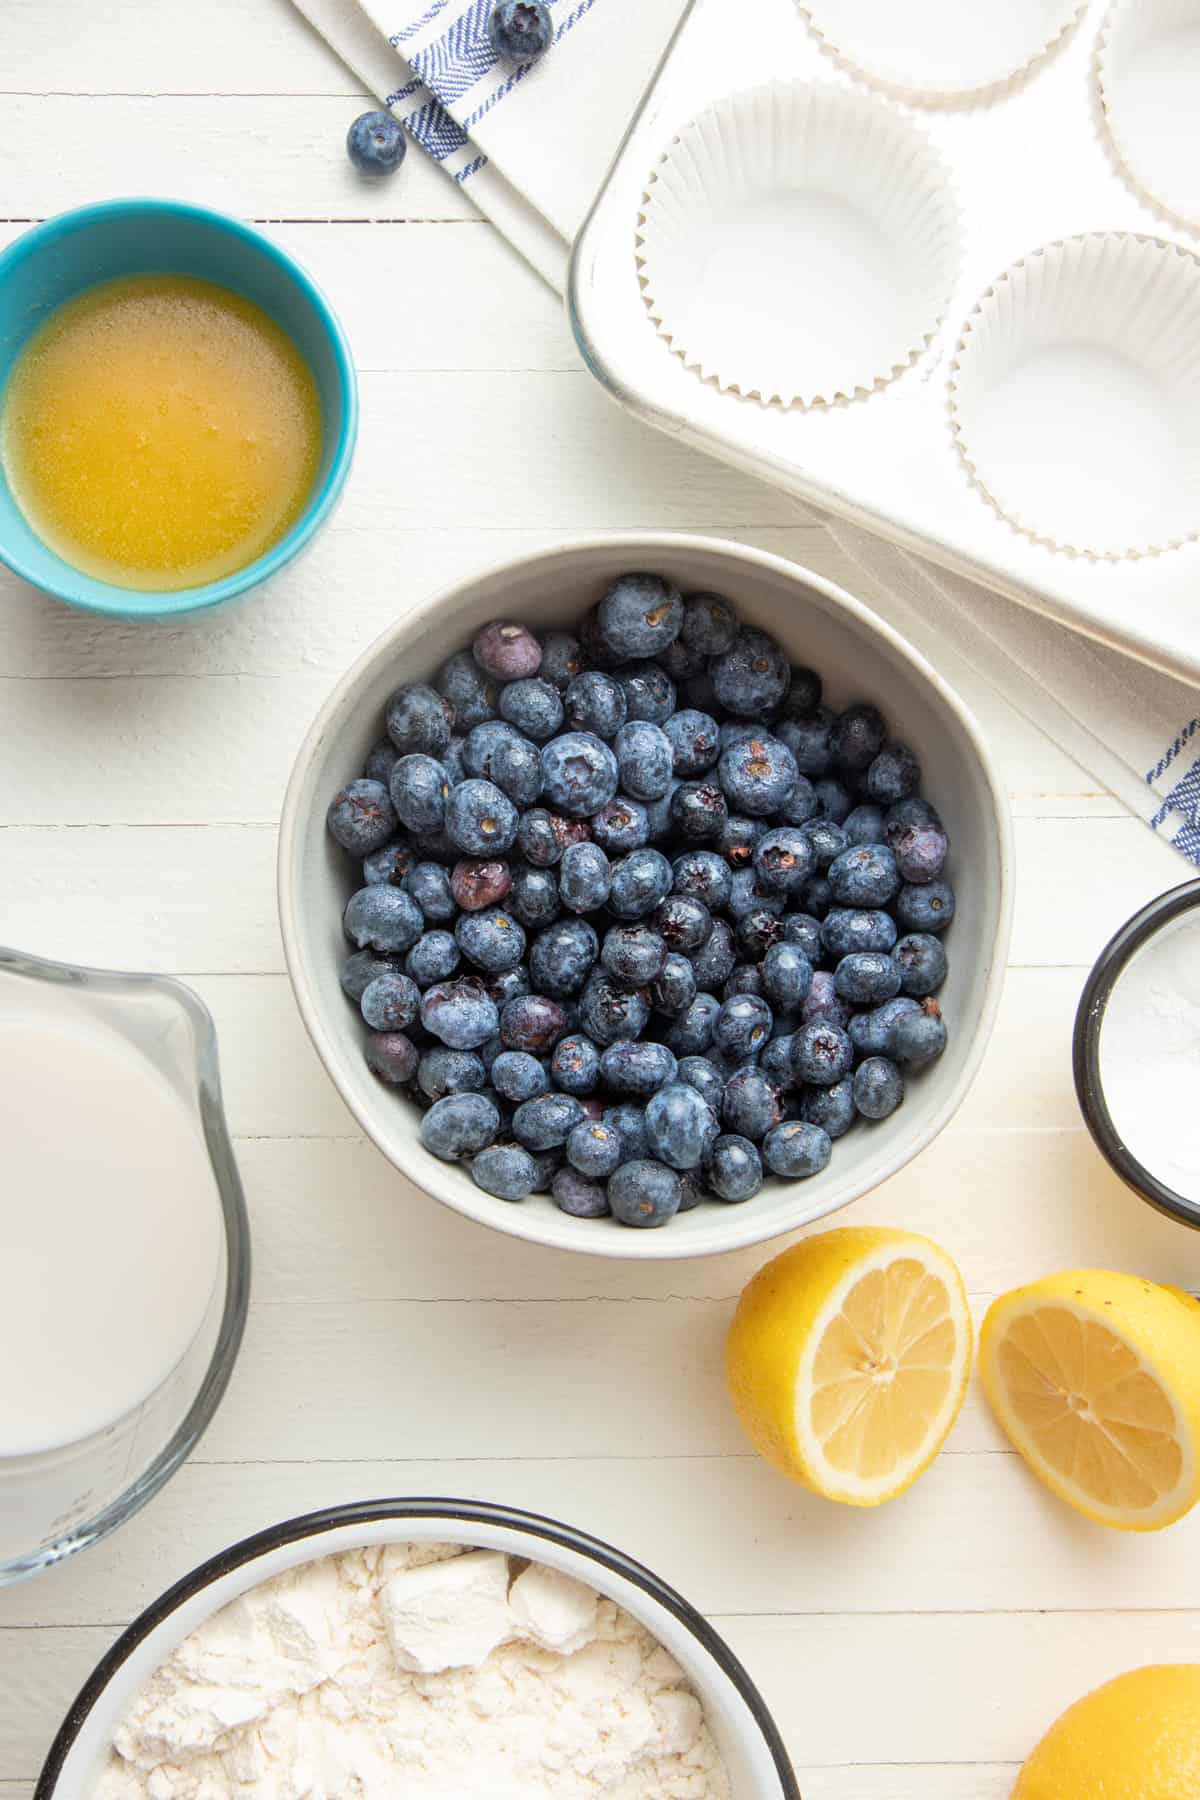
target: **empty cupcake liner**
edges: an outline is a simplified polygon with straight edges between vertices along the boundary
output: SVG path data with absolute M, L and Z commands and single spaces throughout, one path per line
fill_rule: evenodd
M 925 350 L 945 317 L 960 265 L 960 219 L 944 163 L 925 136 L 887 102 L 831 84 L 776 83 L 726 97 L 689 122 L 671 143 L 648 181 L 640 213 L 637 249 L 645 300 L 660 333 L 687 365 L 725 390 L 783 405 L 814 406 L 857 397 L 891 379 Z
M 800 10 L 829 51 L 865 80 L 915 104 L 948 105 L 993 99 L 1026 76 L 1061 40 L 1086 10 L 1087 0 L 992 0 L 972 6 L 968 0 L 798 0 Z
M 1200 227 L 1200 0 L 1117 0 L 1108 13 L 1098 42 L 1097 67 L 1101 104 L 1114 151 L 1135 187 L 1159 209 L 1194 232 Z
M 1053 549 L 1113 560 L 1158 554 L 1200 536 L 1200 259 L 1179 245 L 1139 234 L 1093 233 L 1043 246 L 1006 271 L 982 297 L 964 326 L 950 374 L 950 417 L 959 452 L 977 487 L 1011 526 Z

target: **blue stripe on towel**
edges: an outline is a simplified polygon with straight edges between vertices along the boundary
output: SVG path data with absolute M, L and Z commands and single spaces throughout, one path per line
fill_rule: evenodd
M 465 147 L 469 141 L 466 133 L 449 114 L 438 99 L 430 99 L 424 106 L 404 120 L 406 127 L 425 151 L 439 163 L 456 151 Z
M 462 96 L 493 68 L 498 60 L 487 36 L 487 21 L 494 0 L 472 0 L 470 7 L 455 21 L 444 35 L 425 49 L 413 53 L 409 60 L 414 69 L 445 104 L 451 104 Z
M 536 63 L 527 63 L 516 68 L 502 85 L 464 121 L 465 128 L 469 131 L 524 78 L 536 67 Z M 597 0 L 578 0 L 571 12 L 556 29 L 554 41 L 556 43 L 571 30 L 575 23 L 591 9 Z M 554 4 L 556 0 L 547 0 L 550 5 Z
M 435 19 L 449 4 L 449 0 L 434 0 L 434 2 L 421 17 L 413 21 L 407 26 L 390 36 L 389 41 L 393 48 L 398 48 Z
M 1153 785 L 1165 772 L 1200 727 L 1200 718 L 1193 718 L 1183 728 L 1155 766 L 1145 774 L 1145 780 L 1148 785 Z

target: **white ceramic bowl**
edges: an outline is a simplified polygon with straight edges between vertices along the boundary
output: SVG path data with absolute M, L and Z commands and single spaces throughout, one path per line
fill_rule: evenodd
M 249 1589 L 286 1570 L 319 1557 L 378 1543 L 428 1541 L 461 1543 L 530 1558 L 570 1575 L 620 1604 L 665 1646 L 684 1670 L 701 1704 L 730 1776 L 732 1800 L 801 1800 L 795 1778 L 777 1729 L 757 1689 L 732 1651 L 691 1605 L 648 1570 L 610 1546 L 568 1526 L 527 1513 L 469 1501 L 408 1499 L 376 1501 L 330 1509 L 281 1524 L 231 1547 L 194 1571 L 145 1610 L 104 1656 L 74 1702 L 54 1742 L 34 1792 L 34 1800 L 89 1800 L 106 1760 L 114 1733 L 136 1692 L 183 1640 L 213 1613 Z
M 946 1124 L 965 1096 L 990 1035 L 1003 978 L 1011 911 L 1012 855 L 1006 797 L 974 719 L 930 664 L 877 616 L 832 583 L 770 554 L 715 540 L 665 533 L 575 543 L 487 571 L 410 609 L 339 681 L 302 745 L 284 803 L 278 867 L 280 918 L 287 962 L 305 1025 L 336 1086 L 361 1126 L 394 1165 L 436 1198 L 484 1224 L 550 1247 L 632 1259 L 664 1259 L 722 1253 L 762 1241 L 827 1216 L 881 1183 L 923 1149 Z M 385 700 L 399 683 L 427 678 L 488 621 L 511 616 L 538 627 L 575 625 L 616 576 L 632 568 L 663 572 L 687 591 L 714 590 L 727 594 L 744 620 L 776 635 L 793 660 L 816 668 L 835 707 L 861 697 L 879 703 L 895 735 L 912 746 L 925 768 L 924 790 L 948 826 L 958 910 L 947 940 L 952 969 L 940 999 L 950 1032 L 944 1056 L 911 1083 L 902 1108 L 879 1126 L 860 1126 L 837 1144 L 826 1171 L 800 1183 L 769 1179 L 755 1198 L 741 1205 L 703 1204 L 652 1232 L 565 1216 L 547 1195 L 509 1204 L 477 1189 L 466 1168 L 437 1161 L 420 1145 L 416 1108 L 376 1080 L 364 1064 L 362 1021 L 339 987 L 339 969 L 347 953 L 340 922 L 355 871 L 324 828 L 327 805 L 340 786 L 359 773 L 380 732 Z

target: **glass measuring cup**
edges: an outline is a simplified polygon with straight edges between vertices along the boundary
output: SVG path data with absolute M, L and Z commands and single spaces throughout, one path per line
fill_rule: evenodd
M 203 1315 L 182 1354 L 137 1403 L 89 1434 L 26 1453 L 0 1454 L 0 1586 L 37 1573 L 108 1534 L 153 1496 L 193 1450 L 222 1397 L 240 1345 L 248 1303 L 250 1268 L 249 1222 L 222 1108 L 215 1031 L 207 1010 L 189 989 L 170 978 L 85 969 L 0 947 L 0 1019 L 35 1006 L 39 1024 L 110 1041 L 115 1054 L 135 1058 L 165 1086 L 195 1124 L 212 1173 L 212 1204 L 219 1210 L 217 1270 Z M 4 1243 L 4 1206 L 0 1203 L 0 1258 Z M 5 1370 L 4 1380 L 22 1380 L 20 1368 Z M 55 1295 L 47 1293 L 45 1307 L 54 1309 Z

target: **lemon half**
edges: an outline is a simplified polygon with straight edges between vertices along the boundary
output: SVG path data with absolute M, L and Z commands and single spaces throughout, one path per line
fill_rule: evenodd
M 971 1368 L 972 1328 L 959 1270 L 942 1249 L 924 1237 L 898 1230 L 862 1227 L 833 1230 L 804 1240 L 765 1266 L 743 1292 L 726 1342 L 726 1365 L 730 1392 L 743 1427 L 759 1451 L 785 1474 L 831 1499 L 863 1507 L 877 1505 L 906 1491 L 934 1458 L 961 1408 Z

